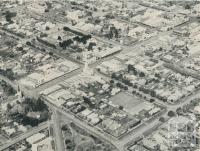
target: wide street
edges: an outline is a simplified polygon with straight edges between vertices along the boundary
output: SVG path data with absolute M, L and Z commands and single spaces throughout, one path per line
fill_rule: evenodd
M 34 134 L 38 133 L 39 132 L 44 129 L 48 128 L 48 123 L 46 122 L 44 123 L 42 123 L 38 126 L 34 128 L 29 129 L 28 131 L 20 135 L 15 138 L 11 139 L 8 143 L 4 143 L 6 144 L 0 147 L 0 151 L 2 151 L 19 142 L 33 135 Z

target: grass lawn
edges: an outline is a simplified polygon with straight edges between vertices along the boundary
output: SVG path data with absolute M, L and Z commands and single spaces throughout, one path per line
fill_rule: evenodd
M 116 95 L 110 98 L 110 101 L 112 101 L 112 103 L 116 105 L 123 106 L 125 110 L 129 113 L 133 115 L 137 114 L 142 110 L 147 108 L 152 105 L 151 103 L 147 102 L 137 98 L 138 97 L 135 97 L 130 94 L 124 93 L 125 92 L 121 92 Z

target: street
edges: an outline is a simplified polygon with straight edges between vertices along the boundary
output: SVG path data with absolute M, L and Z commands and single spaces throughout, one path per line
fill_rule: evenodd
M 0 151 L 2 151 L 19 142 L 33 135 L 34 134 L 38 133 L 39 132 L 44 129 L 48 128 L 48 125 L 46 121 L 45 123 L 43 123 L 40 125 L 34 128 L 30 129 L 26 132 L 24 134 L 20 135 L 15 138 L 10 140 L 10 142 L 6 143 L 1 148 L 0 146 Z

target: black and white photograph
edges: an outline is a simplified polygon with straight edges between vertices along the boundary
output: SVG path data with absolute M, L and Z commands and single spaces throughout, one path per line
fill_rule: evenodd
M 0 151 L 200 151 L 200 0 L 0 0 Z

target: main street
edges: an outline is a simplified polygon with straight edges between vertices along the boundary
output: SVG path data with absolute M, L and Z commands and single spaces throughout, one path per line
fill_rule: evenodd
M 64 141 L 62 136 L 61 127 L 60 122 L 61 124 L 60 116 L 61 116 L 59 112 L 56 110 L 52 109 L 53 113 L 52 115 L 53 133 L 55 144 L 57 151 L 65 151 Z

